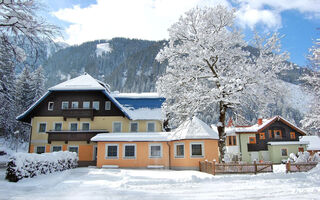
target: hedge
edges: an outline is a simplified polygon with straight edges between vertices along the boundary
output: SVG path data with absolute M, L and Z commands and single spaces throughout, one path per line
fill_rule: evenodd
M 54 172 L 62 171 L 73 168 L 77 167 L 78 156 L 75 152 L 62 151 L 58 152 L 46 153 L 41 154 L 29 153 L 17 153 L 9 159 L 8 165 L 7 163 L 6 179 L 12 182 L 16 182 L 24 178 L 31 178 L 38 175 L 43 174 L 48 174 Z

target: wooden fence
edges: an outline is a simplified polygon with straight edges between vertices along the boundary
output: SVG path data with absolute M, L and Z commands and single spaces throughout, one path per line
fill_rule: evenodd
M 258 173 L 273 172 L 273 167 L 272 163 L 259 163 L 253 162 L 255 163 L 251 164 L 225 163 L 217 163 L 214 161 L 201 161 L 199 165 L 200 165 L 199 168 L 201 172 L 204 172 L 209 173 L 214 175 L 217 174 L 239 173 L 252 173 L 256 174 Z
M 291 172 L 306 172 L 310 170 L 315 167 L 318 163 L 317 162 L 303 163 L 295 163 L 287 162 L 286 165 L 286 173 Z

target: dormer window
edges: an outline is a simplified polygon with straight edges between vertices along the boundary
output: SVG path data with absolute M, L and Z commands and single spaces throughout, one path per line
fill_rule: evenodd
M 49 111 L 53 111 L 54 103 L 55 102 L 48 102 L 48 109 Z

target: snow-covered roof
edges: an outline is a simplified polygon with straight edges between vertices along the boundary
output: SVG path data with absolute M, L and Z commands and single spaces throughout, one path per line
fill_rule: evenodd
M 170 133 L 171 132 L 140 132 L 134 133 L 132 132 L 126 133 L 120 132 L 122 133 L 104 133 L 98 134 L 92 138 L 91 137 L 91 141 L 97 142 L 100 141 L 115 141 L 119 142 L 123 141 L 126 142 L 145 141 L 153 141 L 157 142 L 166 141 L 170 141 L 169 137 Z
M 303 136 L 300 140 L 300 141 L 305 142 L 309 142 L 309 144 L 307 148 L 307 150 L 320 150 L 320 137 L 318 136 Z
M 33 104 L 23 113 L 16 117 L 17 120 L 22 120 L 26 116 L 52 92 L 57 91 L 100 91 L 108 97 L 124 114 L 128 119 L 135 120 L 164 120 L 165 116 L 162 114 L 161 107 L 162 104 L 165 99 L 161 97 L 155 93 L 134 93 L 131 95 L 128 93 L 115 93 L 111 94 L 107 85 L 102 83 L 94 78 L 88 74 L 85 74 L 61 83 L 48 89 L 48 91 L 39 99 Z
M 164 120 L 165 118 L 165 116 L 161 109 L 161 108 L 152 109 L 148 108 L 140 108 L 138 109 L 126 109 L 127 113 L 129 114 L 131 119 L 134 120 Z
M 191 118 L 193 119 L 188 119 L 177 128 L 170 137 L 173 140 L 192 139 L 219 139 L 218 132 L 209 127 L 208 125 L 196 117 Z
M 52 91 L 61 91 L 80 90 L 105 90 L 105 89 L 98 81 L 88 74 L 84 74 L 72 79 L 66 81 L 52 87 L 47 90 Z
M 226 133 L 228 134 L 232 134 L 233 132 L 240 133 L 255 133 L 260 131 L 266 128 L 272 123 L 275 121 L 279 121 L 280 120 L 287 124 L 289 126 L 299 131 L 300 133 L 305 134 L 306 134 L 305 131 L 304 131 L 293 124 L 280 116 L 274 116 L 274 117 L 267 119 L 262 119 L 262 123 L 261 125 L 257 124 L 255 124 L 251 126 L 246 126 L 240 127 L 242 126 L 228 127 L 226 129 Z
M 133 99 L 135 98 L 139 99 L 144 98 L 161 98 L 158 93 L 153 92 L 139 93 L 120 93 L 116 91 L 117 92 L 113 92 L 110 94 L 116 98 L 129 98 Z
M 267 144 L 274 146 L 279 145 L 304 145 L 302 144 L 306 145 L 310 143 L 309 142 L 295 141 L 282 141 L 280 142 L 268 142 Z

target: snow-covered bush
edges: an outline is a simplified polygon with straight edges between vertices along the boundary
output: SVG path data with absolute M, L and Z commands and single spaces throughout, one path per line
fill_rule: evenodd
M 77 167 L 78 156 L 75 152 L 62 151 L 58 152 L 46 153 L 41 154 L 19 153 L 16 154 L 12 157 L 10 159 L 7 166 L 6 179 L 12 182 L 16 182 L 23 178 L 33 177 L 42 174 L 46 174 L 54 172 L 61 171 Z

